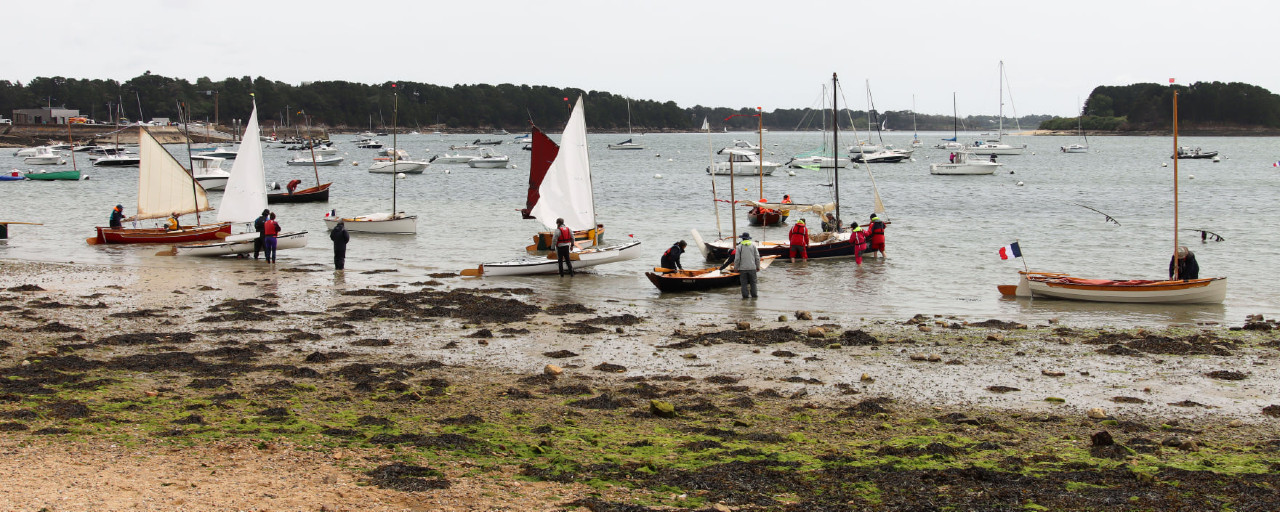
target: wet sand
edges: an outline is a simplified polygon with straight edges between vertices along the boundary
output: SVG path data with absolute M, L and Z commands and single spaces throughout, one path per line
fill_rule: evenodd
M 15 486 L 0 499 L 2 509 L 320 508 L 332 510 L 488 510 L 519 502 L 518 509 L 642 510 L 663 507 L 801 510 L 846 505 L 900 509 L 921 505 L 1005 508 L 1031 503 L 1056 509 L 1090 509 L 1135 493 L 1151 508 L 1227 503 L 1240 510 L 1274 501 L 1276 453 L 1277 338 L 1271 321 L 1241 318 L 1239 326 L 1181 325 L 1159 330 L 1092 329 L 933 317 L 839 325 L 799 313 L 747 324 L 695 315 L 648 319 L 628 303 L 552 304 L 533 292 L 441 274 L 424 281 L 398 282 L 394 271 L 339 274 L 319 266 L 192 273 L 184 270 L 6 261 L 0 269 L 0 371 L 6 379 L 0 393 L 0 475 Z M 1224 479 L 1256 493 L 1220 495 L 1213 478 Z M 1064 499 L 1061 487 L 1080 480 L 1091 484 Z M 725 479 L 727 474 L 752 474 L 751 486 Z M 990 486 L 1008 490 L 975 497 L 971 490 Z M 226 467 L 222 478 L 193 468 Z M 74 481 L 80 493 L 59 492 Z

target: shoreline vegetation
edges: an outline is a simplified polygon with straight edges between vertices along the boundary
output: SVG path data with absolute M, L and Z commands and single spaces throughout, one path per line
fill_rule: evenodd
M 6 261 L 0 271 L 0 396 L 0 510 L 565 510 L 616 511 L 685 510 L 1267 510 L 1280 500 L 1279 340 L 1276 321 L 1253 316 L 1236 325 L 1174 325 L 1158 328 L 1077 328 L 1054 321 L 1041 325 L 924 315 L 841 325 L 804 311 L 777 318 L 645 317 L 644 308 L 622 303 L 552 303 L 529 289 L 465 280 L 450 272 L 409 277 L 390 269 L 345 275 L 311 265 L 257 270 L 215 270 L 196 279 L 180 269 Z

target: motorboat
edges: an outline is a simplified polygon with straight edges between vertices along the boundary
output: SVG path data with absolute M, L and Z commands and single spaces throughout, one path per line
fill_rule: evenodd
M 99 167 L 139 167 L 141 160 L 139 155 L 122 153 L 114 155 L 105 156 L 93 161 L 93 165 Z
M 222 158 L 200 155 L 192 155 L 191 158 L 193 175 L 197 182 L 206 190 L 223 190 L 232 174 L 221 168 L 221 164 L 226 160 Z
M 355 142 L 355 147 L 363 149 L 380 149 L 384 147 L 384 144 L 379 141 L 375 139 L 369 138 L 365 138 Z
M 850 162 L 850 159 L 845 157 L 833 158 L 829 156 L 812 155 L 810 156 L 801 156 L 793 157 L 786 165 L 791 168 L 810 168 L 815 167 L 827 169 L 837 168 L 846 168 Z
M 477 150 L 480 146 L 473 143 L 471 144 L 450 145 L 449 148 L 451 150 Z
M 864 163 L 895 163 L 910 159 L 910 153 L 892 150 L 882 150 L 874 152 L 853 153 L 851 158 L 853 162 Z
M 640 150 L 645 148 L 644 144 L 634 142 L 632 138 L 616 144 L 609 144 L 607 149 L 614 150 Z
M 204 152 L 204 156 L 228 159 L 233 161 L 239 152 L 235 149 L 227 147 L 217 147 L 210 151 Z
M 13 152 L 14 157 L 22 158 L 34 156 L 38 153 L 41 148 L 45 148 L 49 146 L 36 146 L 38 147 L 22 148 L 18 149 Z
M 875 153 L 887 150 L 885 146 L 866 141 L 860 141 L 855 144 L 848 147 L 847 152 L 852 155 L 856 155 L 862 153 Z
M 751 152 L 758 155 L 761 154 L 761 147 L 748 141 L 735 139 L 731 145 L 721 149 L 720 152 L 723 152 L 727 150 L 738 150 Z
M 708 166 L 707 170 L 708 174 L 727 175 L 731 172 L 736 175 L 748 175 L 752 176 L 763 175 L 771 175 L 781 164 L 761 160 L 757 154 L 748 149 L 732 149 L 726 148 L 718 152 L 729 156 L 728 161 L 717 162 L 712 166 Z
M 322 156 L 318 154 L 314 157 L 305 153 L 297 152 L 294 157 L 285 163 L 290 166 L 334 166 L 344 161 L 344 157 L 338 156 Z
M 81 179 L 81 171 L 72 169 L 60 171 L 44 170 L 30 171 L 24 174 L 28 180 L 49 181 L 77 181 Z
M 1088 153 L 1088 147 L 1084 145 L 1078 143 L 1074 143 L 1066 146 L 1061 146 L 1060 149 L 1063 153 Z
M 1210 159 L 1218 156 L 1218 151 L 1203 151 L 1200 147 L 1192 148 L 1184 146 L 1179 146 L 1175 158 L 1180 159 Z
M 28 165 L 56 165 L 65 164 L 65 160 L 60 153 L 46 146 L 36 148 L 35 154 L 24 158 L 24 163 Z
M 954 153 L 955 157 L 948 163 L 935 163 L 930 165 L 930 174 L 939 175 L 987 175 L 994 174 L 995 170 L 1004 164 L 995 161 L 995 157 L 985 160 L 972 158 L 974 153 L 967 151 L 959 151 Z
M 437 155 L 432 163 L 449 164 L 467 163 L 474 159 L 479 158 L 477 155 L 465 155 L 461 153 L 456 153 L 452 155 L 446 153 L 442 155 Z
M 479 156 L 468 161 L 467 165 L 473 168 L 506 168 L 509 164 L 510 158 L 505 155 L 497 155 L 487 148 L 481 148 Z
M 421 161 L 411 160 L 406 150 L 394 150 L 395 156 L 382 157 L 376 158 L 374 162 L 369 168 L 369 172 L 374 173 L 392 173 L 421 174 L 431 163 L 427 161 Z
M 523 134 L 525 135 L 518 136 L 514 139 L 513 143 L 518 144 L 527 144 L 532 143 L 532 138 L 531 134 Z

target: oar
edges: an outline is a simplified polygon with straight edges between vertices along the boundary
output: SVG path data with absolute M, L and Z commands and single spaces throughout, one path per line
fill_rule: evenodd
M 9 224 L 32 225 L 44 225 L 41 223 L 26 222 L 10 221 L 0 221 L 0 224 Z
M 97 245 L 101 243 L 97 237 L 89 237 L 87 238 L 86 239 L 86 243 L 90 245 Z
M 483 266 L 473 269 L 464 269 L 458 273 L 462 276 L 469 277 L 473 277 L 482 276 L 483 272 Z

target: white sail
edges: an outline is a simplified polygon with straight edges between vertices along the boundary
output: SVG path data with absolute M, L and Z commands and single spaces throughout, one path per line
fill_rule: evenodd
M 587 147 L 585 121 L 582 96 L 576 102 L 561 139 L 558 153 L 547 172 L 539 188 L 539 200 L 529 213 L 537 218 L 549 229 L 554 229 L 556 218 L 563 218 L 567 226 L 575 231 L 595 228 L 595 217 L 589 158 Z
M 210 210 L 209 202 L 205 190 L 197 184 L 184 167 L 152 136 L 144 129 L 140 128 L 139 143 L 139 174 L 137 219 L 147 219 L 168 217 L 173 213 L 184 214 Z
M 267 206 L 264 165 L 255 100 L 254 107 L 247 124 L 241 145 L 230 172 L 231 176 L 225 186 L 217 217 L 218 222 L 250 222 L 256 219 Z

